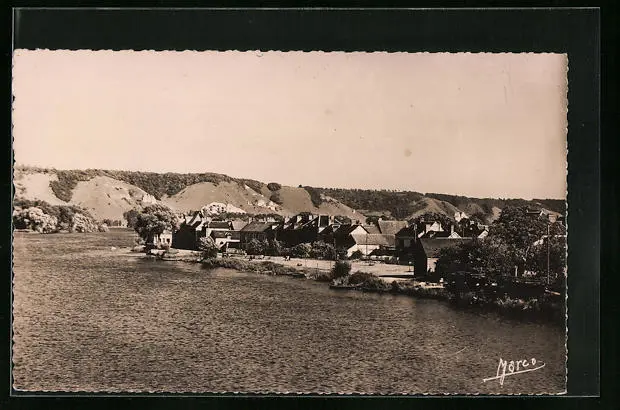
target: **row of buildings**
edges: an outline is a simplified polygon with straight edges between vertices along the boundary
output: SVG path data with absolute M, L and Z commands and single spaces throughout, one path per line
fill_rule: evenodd
M 417 272 L 434 271 L 434 266 L 440 249 L 447 246 L 454 246 L 475 236 L 481 238 L 488 234 L 488 227 L 469 220 L 465 214 L 458 215 L 459 227 L 469 226 L 468 232 L 470 238 L 463 238 L 453 224 L 450 228 L 443 227 L 438 221 L 422 221 L 411 225 L 404 221 L 394 221 L 380 220 L 375 224 L 366 224 L 356 221 L 349 223 L 341 223 L 331 216 L 305 213 L 287 218 L 283 221 L 267 220 L 252 220 L 248 222 L 238 220 L 224 221 L 212 219 L 201 212 L 196 212 L 191 215 L 184 216 L 180 227 L 174 232 L 165 232 L 156 239 L 157 244 L 164 244 L 179 249 L 198 250 L 200 238 L 211 237 L 218 248 L 223 252 L 247 249 L 248 243 L 253 240 L 264 241 L 280 241 L 286 249 L 304 243 L 310 244 L 319 241 L 333 245 L 337 249 L 343 250 L 349 258 L 355 254 L 365 257 L 397 260 L 414 266 Z

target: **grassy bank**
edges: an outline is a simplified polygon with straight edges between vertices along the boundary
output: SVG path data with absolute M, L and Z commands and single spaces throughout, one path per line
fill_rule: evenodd
M 224 268 L 237 270 L 247 272 L 251 272 L 283 276 L 296 276 L 302 273 L 305 277 L 315 279 L 315 272 L 311 269 L 303 269 L 284 266 L 270 261 L 251 262 L 244 260 L 232 258 L 211 258 L 202 260 L 201 262 L 204 269 Z
M 526 320 L 538 320 L 551 321 L 559 324 L 564 323 L 564 305 L 560 299 L 551 295 L 544 295 L 537 297 L 519 298 L 500 292 L 492 298 L 482 292 L 458 292 L 452 289 L 447 289 L 442 286 L 428 286 L 423 283 L 411 281 L 394 281 L 390 283 L 368 272 L 359 271 L 336 278 L 333 273 L 305 267 L 285 265 L 271 261 L 253 261 L 235 258 L 215 258 L 201 259 L 196 255 L 164 255 L 163 259 L 185 262 L 198 263 L 205 269 L 223 268 L 255 273 L 281 276 L 302 277 L 320 282 L 325 282 L 344 289 L 375 293 L 386 293 L 403 295 L 420 299 L 432 299 L 446 301 L 456 308 L 495 312 L 510 317 Z

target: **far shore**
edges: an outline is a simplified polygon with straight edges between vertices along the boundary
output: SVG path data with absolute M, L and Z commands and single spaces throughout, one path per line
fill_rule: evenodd
M 398 294 L 423 299 L 433 299 L 446 301 L 458 309 L 495 312 L 519 320 L 531 320 L 563 324 L 563 316 L 561 304 L 549 304 L 545 301 L 532 305 L 532 301 L 507 297 L 496 301 L 485 300 L 472 293 L 468 294 L 455 294 L 450 292 L 441 284 L 420 281 L 412 278 L 381 276 L 377 275 L 412 275 L 407 266 L 378 263 L 371 264 L 361 261 L 351 261 L 351 273 L 342 284 L 334 283 L 330 276 L 330 270 L 335 261 L 292 258 L 286 261 L 284 257 L 250 258 L 246 256 L 232 256 L 202 259 L 197 251 L 178 250 L 176 254 L 166 257 L 159 255 L 140 255 L 144 257 L 162 261 L 193 263 L 200 263 L 205 269 L 222 268 L 267 275 L 284 276 L 309 279 L 314 281 L 330 283 L 331 287 L 353 291 Z M 347 281 L 356 276 L 364 279 L 352 286 Z

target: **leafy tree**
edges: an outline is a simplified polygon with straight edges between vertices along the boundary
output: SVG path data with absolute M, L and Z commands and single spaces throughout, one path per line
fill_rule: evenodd
M 291 255 L 291 256 L 299 258 L 305 258 L 310 257 L 310 253 L 312 249 L 311 245 L 310 245 L 306 243 L 302 243 L 292 247 L 290 251 Z
M 548 221 L 547 219 L 531 215 L 527 213 L 527 207 L 507 207 L 502 210 L 499 218 L 491 225 L 489 233 L 490 235 L 498 237 L 513 249 L 516 257 L 522 261 L 529 247 L 547 233 Z
M 176 228 L 178 220 L 176 214 L 169 208 L 160 204 L 147 205 L 138 216 L 134 228 L 134 229 L 142 239 L 144 239 L 147 243 L 153 240 L 154 236 L 162 234 L 164 231 L 168 230 L 172 231 Z
M 217 257 L 218 252 L 219 250 L 214 240 L 209 236 L 199 238 L 198 248 L 201 253 L 203 259 L 213 258 Z
M 310 253 L 310 257 L 315 258 L 322 259 L 335 260 L 337 257 L 337 253 L 333 245 L 326 243 L 322 241 L 317 241 L 312 243 Z
M 273 239 L 268 241 L 268 245 L 266 251 L 266 253 L 272 256 L 279 256 L 283 255 L 284 251 L 284 244 L 282 241 L 278 241 L 278 240 Z
M 279 192 L 273 192 L 270 197 L 269 200 L 279 205 L 281 205 L 283 204 L 283 200 L 282 200 Z
M 322 199 L 320 190 L 317 189 L 312 187 L 306 186 L 304 188 L 308 193 L 310 196 L 311 202 L 312 202 L 314 206 L 318 208 L 322 203 Z
M 509 276 L 514 273 L 514 261 L 511 249 L 504 243 L 500 240 L 490 238 L 482 240 L 475 240 L 462 243 L 454 247 L 441 249 L 436 265 L 436 271 L 441 274 L 458 272 L 462 271 L 484 275 L 488 277 Z
M 13 217 L 14 225 L 19 229 L 30 229 L 42 233 L 51 233 L 56 231 L 58 221 L 56 217 L 47 214 L 41 209 L 37 207 L 30 207 L 16 212 Z
M 269 247 L 269 244 L 267 240 L 259 240 L 254 238 L 249 240 L 246 246 L 246 252 L 250 255 L 264 255 Z
M 449 217 L 443 214 L 430 212 L 428 212 L 410 220 L 409 223 L 412 225 L 420 225 L 424 223 L 430 223 L 439 222 L 444 230 L 450 230 L 450 227 L 454 224 L 453 220 Z
M 127 226 L 130 228 L 134 228 L 136 225 L 138 220 L 138 216 L 140 213 L 140 211 L 136 209 L 132 209 L 123 213 L 124 218 L 127 222 Z
M 556 236 L 552 236 L 544 240 L 542 244 L 530 248 L 525 264 L 526 269 L 535 273 L 537 277 L 546 280 L 549 273 L 550 282 L 555 282 L 564 275 L 564 270 L 566 266 L 566 238 Z
M 340 261 L 336 261 L 330 273 L 331 273 L 331 279 L 336 279 L 348 276 L 350 273 L 351 269 L 351 265 L 349 262 L 342 260 L 338 260 Z

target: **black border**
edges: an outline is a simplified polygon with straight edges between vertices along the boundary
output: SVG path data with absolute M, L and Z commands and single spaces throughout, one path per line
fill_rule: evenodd
M 21 9 L 15 16 L 15 48 L 84 49 L 173 49 L 258 50 L 388 51 L 565 52 L 569 54 L 569 177 L 569 280 L 569 366 L 568 395 L 599 395 L 599 279 L 597 269 L 600 260 L 599 211 L 600 186 L 599 149 L 600 11 L 596 9 L 579 9 L 395 10 L 375 9 L 353 10 L 186 10 L 147 10 Z M 5 339 L 10 341 L 10 306 L 4 306 L 1 315 Z M 372 398 L 369 403 L 407 403 L 409 399 Z M 10 224 L 9 229 L 1 246 L 3 257 L 10 246 Z M 9 401 L 32 405 L 35 399 L 10 397 Z M 232 398 L 221 397 L 208 403 L 227 405 Z M 9 364 L 8 345 L 1 353 L 2 364 Z M 359 399 L 339 400 L 339 406 L 359 403 Z M 328 398 L 312 399 L 313 406 L 322 406 Z M 257 399 L 235 398 L 236 403 L 252 403 Z M 3 186 L 11 187 L 10 172 L 3 180 Z M 463 401 L 440 399 L 444 406 Z M 117 404 L 121 399 L 108 398 L 105 402 Z M 11 286 L 8 274 L 3 284 L 8 283 L 7 297 Z M 10 51 L 8 61 L 10 91 Z M 504 406 L 513 400 L 502 399 Z M 492 400 L 478 397 L 477 402 Z M 10 203 L 10 188 L 6 203 Z M 549 399 L 530 399 L 535 402 Z

